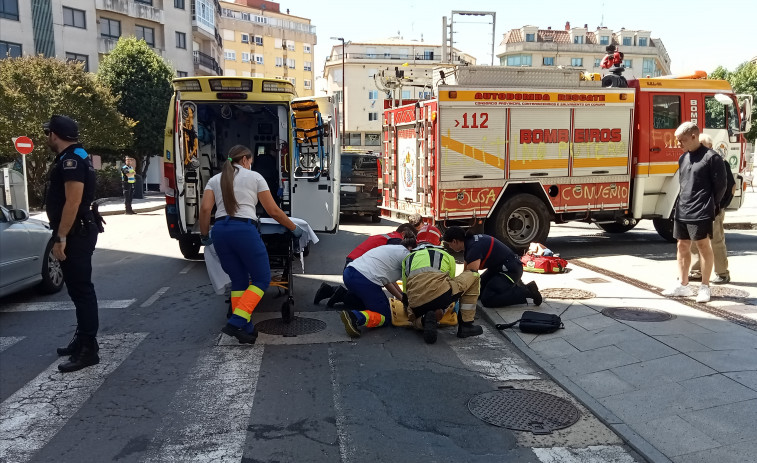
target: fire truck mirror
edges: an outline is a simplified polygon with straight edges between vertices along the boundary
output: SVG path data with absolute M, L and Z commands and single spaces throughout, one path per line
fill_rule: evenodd
M 549 196 L 555 198 L 553 197 L 557 197 L 559 193 L 559 189 L 558 186 L 554 185 L 553 185 L 549 187 L 548 192 Z

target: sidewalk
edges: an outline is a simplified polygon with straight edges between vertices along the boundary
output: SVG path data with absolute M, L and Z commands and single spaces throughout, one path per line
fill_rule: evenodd
M 149 192 L 144 194 L 144 199 L 132 199 L 132 209 L 137 213 L 141 213 L 153 211 L 165 208 L 165 194 L 160 192 Z M 116 197 L 112 198 L 106 198 L 98 200 L 99 206 L 99 212 L 104 216 L 121 214 L 125 214 L 125 205 L 123 197 Z
M 757 193 L 754 186 L 748 185 L 743 192 L 744 196 L 744 200 L 740 209 L 736 211 L 726 211 L 724 221 L 724 228 L 727 230 L 744 230 L 757 229 Z
M 526 335 L 515 328 L 502 332 L 529 357 L 626 440 L 628 444 L 652 462 L 703 463 L 757 462 L 754 446 L 757 435 L 754 419 L 757 414 L 757 287 L 754 283 L 733 284 L 713 288 L 713 301 L 705 305 L 697 305 L 691 297 L 685 301 L 662 297 L 657 286 L 665 284 L 660 275 L 674 275 L 675 262 L 660 262 L 625 256 L 573 261 L 569 273 L 553 275 L 525 274 L 524 280 L 534 279 L 546 294 L 550 288 L 582 289 L 596 295 L 587 299 L 557 299 L 547 294 L 538 311 L 561 315 L 566 328 L 547 335 Z M 671 320 L 657 322 L 625 321 L 602 314 L 603 309 L 622 308 L 652 309 L 674 315 Z M 518 306 L 498 309 L 482 308 L 482 314 L 493 323 L 511 322 L 519 318 L 523 311 L 535 307 Z M 591 264 L 623 270 L 624 274 L 611 277 L 592 270 Z M 738 324 L 717 316 L 718 312 L 724 315 L 735 314 Z M 636 285 L 629 284 L 630 278 L 638 279 Z M 753 281 L 748 272 L 743 279 Z M 731 297 L 717 297 L 730 292 Z

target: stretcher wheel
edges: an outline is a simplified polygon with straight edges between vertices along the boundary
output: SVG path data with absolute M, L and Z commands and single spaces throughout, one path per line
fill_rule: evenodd
M 292 299 L 289 298 L 281 304 L 281 312 L 282 320 L 284 324 L 288 324 L 292 322 L 294 318 L 294 304 Z

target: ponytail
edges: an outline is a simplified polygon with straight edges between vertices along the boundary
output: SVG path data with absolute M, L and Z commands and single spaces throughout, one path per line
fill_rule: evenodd
M 400 244 L 405 247 L 411 249 L 415 248 L 417 245 L 416 234 L 411 231 L 405 231 L 403 234 L 403 238 Z
M 252 157 L 251 151 L 243 145 L 235 145 L 229 151 L 227 159 L 223 165 L 220 183 L 224 208 L 228 216 L 233 216 L 237 211 L 239 206 L 234 193 L 234 177 L 238 167 L 233 164 L 238 164 L 245 158 Z

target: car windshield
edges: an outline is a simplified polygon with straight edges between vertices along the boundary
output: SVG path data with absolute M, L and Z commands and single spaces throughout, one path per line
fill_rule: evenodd
M 341 169 L 343 178 L 353 175 L 353 170 L 360 170 L 377 169 L 376 157 L 372 156 L 358 155 L 347 155 L 343 154 L 341 158 Z

